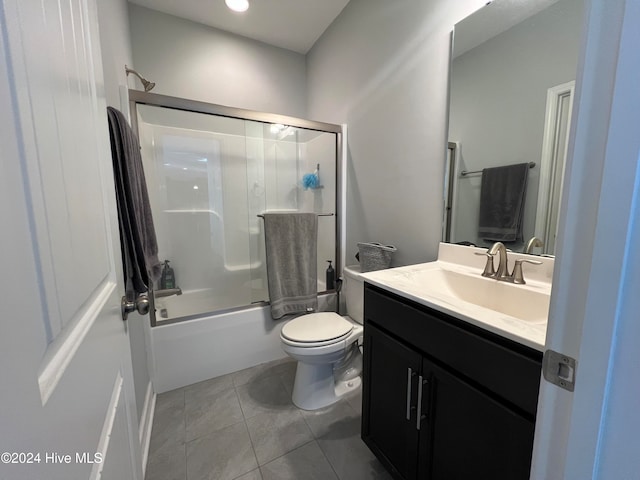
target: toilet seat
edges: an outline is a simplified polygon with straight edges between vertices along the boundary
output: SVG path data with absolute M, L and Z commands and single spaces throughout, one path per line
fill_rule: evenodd
M 321 312 L 323 313 L 308 314 L 289 321 L 281 328 L 280 335 L 283 350 L 291 357 L 297 360 L 296 373 L 292 395 L 292 401 L 299 408 L 306 410 L 315 410 L 332 404 L 346 393 L 360 387 L 360 377 L 337 382 L 334 376 L 334 366 L 345 360 L 354 350 L 353 346 L 359 342 L 363 335 L 364 326 L 348 317 L 342 317 L 332 312 Z M 359 350 L 355 348 L 359 355 Z
M 350 322 L 334 312 L 320 312 L 301 316 L 288 322 L 282 327 L 281 334 L 282 340 L 289 345 L 301 347 L 318 347 L 338 343 L 348 337 L 354 329 L 354 325 Z

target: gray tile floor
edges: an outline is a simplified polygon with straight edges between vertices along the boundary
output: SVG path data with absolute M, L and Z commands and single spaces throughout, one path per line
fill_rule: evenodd
M 146 480 L 338 480 L 392 479 L 360 439 L 361 395 L 357 392 L 329 407 L 311 412 L 298 409 L 290 402 L 296 364 L 288 358 L 212 379 L 159 395 L 157 399 L 146 476 Z

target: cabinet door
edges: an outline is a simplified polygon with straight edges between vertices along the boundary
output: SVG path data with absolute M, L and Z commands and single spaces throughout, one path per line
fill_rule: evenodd
M 463 480 L 473 479 L 510 480 L 529 479 L 534 433 L 534 420 L 515 412 L 495 399 L 424 358 L 423 363 L 423 376 L 428 379 L 428 388 L 423 395 L 422 409 L 426 416 L 422 424 L 422 435 L 420 439 L 420 459 L 419 466 L 420 478 L 436 480 Z
M 418 444 L 418 431 L 416 427 L 416 411 L 418 375 L 421 364 L 421 355 L 403 345 L 370 323 L 366 323 L 364 334 L 363 405 L 362 430 L 362 437 L 365 442 L 387 468 L 392 471 L 396 478 L 415 479 L 417 472 Z

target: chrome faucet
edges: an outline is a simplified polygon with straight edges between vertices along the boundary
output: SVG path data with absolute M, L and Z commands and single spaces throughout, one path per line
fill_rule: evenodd
M 529 240 L 523 253 L 527 254 L 531 254 L 533 248 L 538 247 L 543 247 L 544 245 L 543 241 L 539 239 L 540 238 L 534 236 Z
M 487 252 L 487 255 L 491 255 L 493 258 L 497 253 L 499 256 L 499 262 L 497 270 L 495 273 L 494 278 L 499 280 L 503 280 L 509 276 L 508 267 L 508 261 L 507 252 L 506 248 L 504 244 L 500 242 L 495 242 L 492 246 Z
M 503 243 L 497 242 L 485 252 L 481 253 L 477 251 L 476 255 L 485 255 L 487 259 L 482 276 L 489 278 L 492 278 L 500 280 L 504 280 L 508 275 L 508 265 L 507 250 Z M 495 271 L 493 259 L 497 253 L 499 257 L 498 271 Z
M 175 295 L 182 295 L 182 291 L 181 288 L 177 287 L 178 288 L 163 289 L 155 290 L 154 293 L 154 297 L 157 298 L 170 296 Z
M 522 263 L 527 263 L 539 265 L 543 262 L 533 260 L 523 259 L 517 259 L 512 273 L 509 273 L 508 262 L 508 252 L 504 244 L 500 242 L 496 242 L 484 253 L 476 253 L 479 255 L 486 255 L 487 261 L 482 276 L 495 279 L 499 281 L 504 281 L 517 284 L 525 284 L 522 269 Z M 499 262 L 497 270 L 495 270 L 493 260 L 496 254 L 499 256 Z

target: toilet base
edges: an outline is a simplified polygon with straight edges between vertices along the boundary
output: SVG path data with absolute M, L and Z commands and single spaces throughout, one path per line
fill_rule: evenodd
M 308 364 L 298 361 L 292 396 L 293 403 L 299 408 L 305 410 L 316 410 L 330 405 L 336 402 L 344 395 L 358 388 L 361 383 L 360 377 L 342 381 L 336 383 L 334 379 L 333 364 Z
M 335 388 L 336 396 L 338 399 L 347 394 L 359 388 L 361 384 L 361 376 L 354 377 L 355 378 L 336 383 Z

